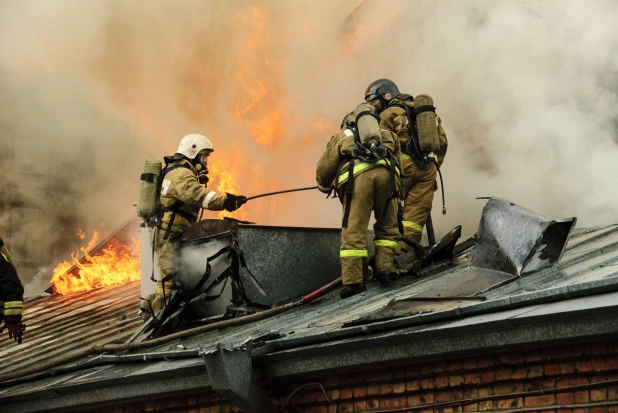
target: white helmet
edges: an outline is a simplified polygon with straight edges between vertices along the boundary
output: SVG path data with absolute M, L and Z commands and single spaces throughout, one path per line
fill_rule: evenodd
M 212 144 L 205 136 L 198 134 L 190 134 L 184 137 L 183 137 L 176 152 L 176 153 L 184 156 L 189 159 L 194 159 L 201 151 L 205 150 L 209 153 L 213 152 L 214 148 Z

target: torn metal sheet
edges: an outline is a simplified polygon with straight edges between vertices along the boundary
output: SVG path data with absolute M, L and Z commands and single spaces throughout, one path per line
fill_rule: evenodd
M 477 267 L 491 269 L 517 275 L 548 267 L 559 261 L 563 253 L 570 233 L 576 222 L 576 218 L 570 218 L 559 220 L 551 220 L 513 203 L 499 198 L 490 198 L 484 208 L 479 227 L 476 245 L 472 255 L 471 265 Z
M 485 301 L 484 297 L 459 297 L 449 298 L 427 297 L 410 297 L 405 299 L 392 300 L 385 306 L 376 311 L 363 315 L 358 319 L 343 324 L 342 327 L 347 327 L 410 316 L 422 313 L 432 312 L 446 310 L 460 306 Z
M 454 249 L 457 242 L 461 236 L 461 226 L 457 226 L 443 237 L 437 244 L 432 245 L 425 255 L 423 256 L 422 263 L 423 267 L 439 262 L 447 260 L 452 261 L 454 257 Z

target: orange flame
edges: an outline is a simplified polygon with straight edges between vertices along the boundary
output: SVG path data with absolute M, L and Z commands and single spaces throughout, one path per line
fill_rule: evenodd
M 71 254 L 71 260 L 59 263 L 53 271 L 52 283 L 56 293 L 63 295 L 139 280 L 141 276 L 140 271 L 140 241 L 131 237 L 131 245 L 125 244 L 115 238 L 109 239 L 107 246 L 103 248 L 94 255 L 90 254 L 91 250 L 95 247 L 100 237 L 100 233 L 95 231 L 92 237 L 87 244 Z M 85 235 L 80 228 L 78 235 L 82 240 Z M 80 251 L 84 254 L 83 260 L 79 258 Z

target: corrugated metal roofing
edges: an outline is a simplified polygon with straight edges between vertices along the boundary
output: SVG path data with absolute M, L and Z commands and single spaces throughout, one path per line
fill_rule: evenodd
M 23 343 L 18 345 L 5 334 L 0 336 L 0 374 L 32 365 L 59 355 L 65 355 L 92 344 L 114 341 L 124 341 L 142 322 L 141 318 L 136 316 L 139 305 L 140 282 L 134 282 L 129 284 L 99 289 L 65 296 L 53 295 L 42 298 L 26 300 L 24 308 L 23 321 L 27 326 Z
M 245 325 L 198 335 L 182 340 L 182 344 L 186 349 L 213 348 L 219 343 L 241 342 L 274 330 L 284 333 L 289 337 L 304 337 L 341 329 L 344 323 L 357 320 L 369 313 L 379 310 L 395 298 L 424 297 L 440 294 L 458 296 L 453 288 L 466 277 L 479 281 L 475 291 L 470 290 L 461 295 L 481 297 L 490 300 L 561 286 L 618 276 L 618 224 L 607 228 L 574 231 L 562 260 L 558 265 L 517 278 L 498 278 L 490 282 L 480 270 L 469 267 L 469 253 L 448 265 L 437 265 L 426 269 L 420 278 L 405 277 L 386 287 L 372 283 L 364 296 L 357 296 L 341 301 L 336 291 L 310 304 L 268 319 Z M 109 334 L 115 338 L 126 337 L 139 325 L 139 321 L 129 316 L 137 306 L 137 285 L 123 289 L 123 297 L 117 296 L 111 291 L 92 292 L 92 299 L 99 294 L 106 294 L 107 300 L 116 300 L 119 305 L 113 316 L 105 309 L 116 308 L 113 303 L 97 298 L 96 303 L 85 304 L 76 308 L 71 319 L 77 325 L 80 312 L 88 324 L 81 329 L 72 345 L 77 349 L 77 337 L 84 339 L 91 334 L 92 326 L 96 326 L 99 338 Z M 132 375 L 137 371 L 172 371 L 176 365 L 180 369 L 203 368 L 202 359 L 144 363 L 139 366 L 118 365 L 98 367 L 67 374 L 62 378 L 45 378 L 33 383 L 19 384 L 0 391 L 1 398 L 66 386 L 70 382 L 79 382 L 82 389 L 87 383 L 94 388 L 98 380 L 120 379 Z M 179 340 L 147 351 L 160 351 L 178 348 Z M 14 361 L 24 365 L 31 363 L 28 358 L 13 354 Z M 94 311 L 105 316 L 92 323 L 87 311 Z M 452 307 L 467 306 L 470 302 L 452 299 Z M 435 311 L 449 309 L 442 300 Z M 94 338 L 89 338 L 82 345 L 92 342 Z M 34 337 L 33 331 L 29 328 L 29 336 Z M 432 325 L 424 325 L 423 329 L 430 329 Z M 63 307 L 57 306 L 54 315 Z M 36 301 L 37 309 L 43 304 Z M 126 319 L 118 320 L 125 313 Z M 117 325 L 105 323 L 116 321 Z M 46 342 L 44 337 L 37 342 Z M 134 301 L 128 298 L 132 293 Z

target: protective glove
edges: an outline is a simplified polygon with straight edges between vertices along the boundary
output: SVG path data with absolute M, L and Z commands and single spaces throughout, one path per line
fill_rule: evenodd
M 247 202 L 247 197 L 241 195 L 237 195 L 226 193 L 226 198 L 223 203 L 224 209 L 230 212 L 232 212 L 236 210 L 241 206 Z
M 22 335 L 25 330 L 25 326 L 21 322 L 15 323 L 5 322 L 4 326 L 0 329 L 0 333 L 6 328 L 9 334 L 9 339 L 14 339 L 18 344 L 22 344 Z

